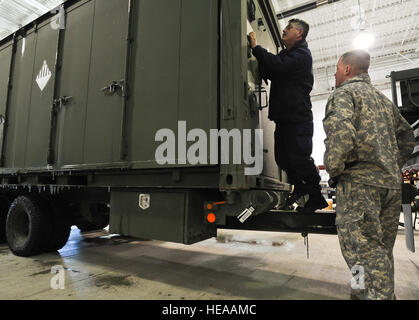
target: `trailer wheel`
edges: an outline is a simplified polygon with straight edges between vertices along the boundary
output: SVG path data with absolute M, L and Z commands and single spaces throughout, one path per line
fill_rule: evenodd
M 101 230 L 108 226 L 109 224 L 109 216 L 104 216 L 99 219 L 103 221 L 95 221 L 94 223 L 90 222 L 81 222 L 76 225 L 78 229 L 80 229 L 81 232 L 87 232 L 92 231 Z
M 93 217 L 94 217 L 93 221 L 82 221 L 77 223 L 76 225 L 80 230 L 82 232 L 87 232 L 92 231 L 101 230 L 108 226 L 109 224 L 109 209 L 106 205 L 102 204 L 95 204 L 90 207 L 90 211 Z
M 1 197 L 0 195 L 0 243 L 4 243 L 6 240 L 6 224 L 7 214 L 11 204 L 11 202 L 6 196 L 2 195 Z
M 52 228 L 50 237 L 45 246 L 43 251 L 46 252 L 58 251 L 64 247 L 68 240 L 71 232 L 71 222 L 70 217 L 63 202 L 56 200 L 51 199 L 46 203 L 44 205 L 47 211 L 49 209 Z
M 11 251 L 18 256 L 26 257 L 38 254 L 42 252 L 48 239 L 51 229 L 50 221 L 49 217 L 38 200 L 32 197 L 26 196 L 20 196 L 13 201 L 8 212 L 6 223 L 6 236 Z

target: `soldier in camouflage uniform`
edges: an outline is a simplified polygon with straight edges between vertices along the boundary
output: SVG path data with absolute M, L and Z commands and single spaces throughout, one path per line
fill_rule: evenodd
M 396 237 L 401 209 L 401 187 L 402 181 L 401 168 L 411 154 L 415 145 L 413 131 L 405 119 L 401 116 L 397 107 L 379 91 L 372 86 L 368 71 L 370 63 L 370 55 L 364 51 L 359 50 L 346 53 L 338 62 L 336 76 L 336 90 L 328 100 L 325 118 L 323 122 L 327 137 L 325 141 L 326 149 L 324 163 L 331 178 L 330 185 L 337 188 L 336 223 L 342 254 L 352 272 L 359 271 L 364 275 L 364 285 L 352 291 L 351 297 L 364 299 L 395 299 L 394 288 L 394 270 L 393 249 Z

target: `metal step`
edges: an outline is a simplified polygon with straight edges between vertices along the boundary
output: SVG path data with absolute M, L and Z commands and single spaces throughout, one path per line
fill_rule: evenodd
M 294 210 L 272 210 L 250 218 L 243 223 L 242 223 L 235 217 L 226 217 L 226 224 L 221 228 L 226 229 L 250 230 L 261 231 L 268 231 L 281 232 L 326 234 L 337 234 L 335 223 L 336 214 L 335 211 L 327 210 L 320 210 L 310 213 L 301 213 Z

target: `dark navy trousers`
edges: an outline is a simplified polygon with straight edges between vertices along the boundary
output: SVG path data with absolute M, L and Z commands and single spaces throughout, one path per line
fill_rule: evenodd
M 313 149 L 313 142 L 314 126 L 313 121 L 309 122 L 294 124 L 282 124 L 276 123 L 275 138 L 275 157 L 277 165 L 286 172 L 290 183 L 294 185 L 296 192 L 303 194 L 311 194 L 321 190 L 319 183 L 321 179 L 319 173 L 311 156 Z

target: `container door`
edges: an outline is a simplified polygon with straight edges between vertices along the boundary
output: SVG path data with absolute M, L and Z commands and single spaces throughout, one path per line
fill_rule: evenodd
M 155 134 L 162 129 L 170 129 L 177 134 L 179 121 L 186 121 L 187 131 L 197 128 L 204 130 L 209 138 L 210 129 L 218 129 L 218 2 L 205 0 L 155 0 L 151 1 L 139 1 L 139 10 L 136 10 L 138 25 L 133 49 L 132 78 L 133 89 L 130 96 L 130 114 L 128 118 L 129 134 L 129 157 L 135 168 L 162 168 L 155 160 L 155 153 L 161 142 L 155 141 Z M 176 162 L 181 166 L 191 166 L 181 155 L 176 154 Z M 187 141 L 187 149 L 194 143 Z M 210 163 L 210 151 L 206 163 Z M 157 15 L 162 22 L 156 20 Z
M 8 123 L 7 134 L 5 144 L 5 167 L 12 168 L 21 168 L 25 166 L 25 153 L 28 127 L 29 125 L 28 120 L 30 112 L 30 106 L 33 83 L 33 77 L 34 73 L 39 71 L 35 71 L 34 64 L 37 34 L 33 32 L 29 32 L 26 37 L 18 39 L 13 74 L 12 89 L 10 93 L 10 106 L 8 112 Z
M 88 87 L 86 123 L 84 143 L 84 164 L 107 165 L 120 161 L 123 116 L 124 94 L 125 61 L 127 54 L 127 34 L 129 15 L 129 0 L 96 0 L 94 16 L 89 81 Z
M 45 167 L 47 164 L 47 160 L 49 144 L 50 128 L 51 108 L 54 94 L 55 72 L 56 57 L 57 53 L 59 30 L 52 28 L 48 22 L 40 28 L 36 33 L 36 45 L 31 88 L 30 105 L 28 117 L 28 124 L 26 142 L 25 167 L 34 168 Z
M 59 97 L 70 97 L 64 107 L 60 108 L 58 112 L 57 135 L 57 162 L 58 166 L 71 166 L 83 164 L 84 138 L 87 103 L 87 95 L 89 84 L 89 70 L 91 54 L 91 49 L 94 9 L 95 1 L 91 1 L 75 8 L 69 8 L 67 12 L 65 31 L 62 53 L 62 67 L 60 76 Z
M 256 97 L 258 106 L 265 107 L 263 110 L 254 112 L 254 116 L 258 122 L 258 128 L 263 130 L 263 147 L 264 151 L 263 166 L 263 171 L 261 175 L 278 180 L 282 180 L 281 172 L 276 164 L 274 151 L 275 151 L 274 137 L 275 127 L 275 123 L 268 118 L 269 110 L 267 107 L 270 94 L 270 82 L 266 83 L 260 80 L 258 70 L 258 64 L 256 58 L 251 54 L 248 60 L 248 84 L 251 91 Z M 261 8 L 260 3 L 255 6 L 254 18 L 248 17 L 246 23 L 248 28 L 243 31 L 245 36 L 250 32 L 256 32 L 258 41 L 259 44 L 270 52 L 274 54 L 278 51 L 277 44 L 279 45 L 279 39 L 275 40 L 275 34 L 279 34 L 277 29 L 274 35 L 274 30 L 267 28 L 270 17 L 265 14 Z M 258 25 L 262 21 L 269 32 L 263 32 L 259 30 Z
M 3 148 L 4 125 L 6 117 L 7 98 L 8 96 L 9 78 L 10 70 L 12 59 L 12 45 L 0 49 L 0 152 L 2 152 Z

